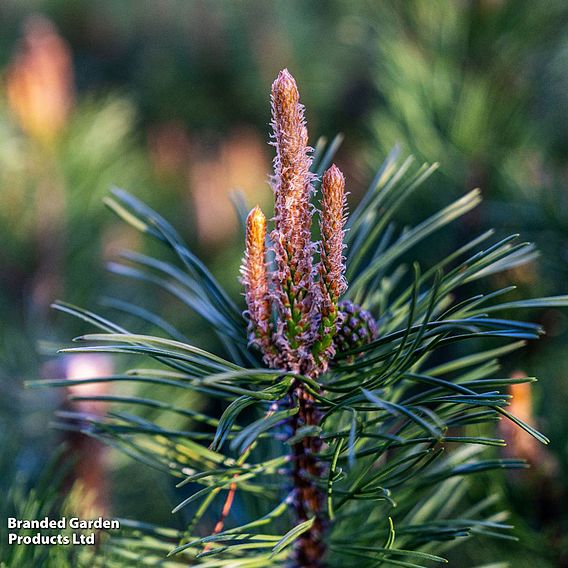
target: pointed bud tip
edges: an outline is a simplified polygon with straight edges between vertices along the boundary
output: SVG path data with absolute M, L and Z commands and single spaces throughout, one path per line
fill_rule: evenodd
M 264 240 L 265 231 L 266 229 L 266 218 L 264 214 L 257 204 L 250 212 L 247 218 L 247 231 L 251 237 L 255 240 Z
M 322 179 L 322 191 L 331 190 L 336 190 L 338 189 L 343 190 L 345 185 L 345 179 L 344 175 L 340 169 L 333 163 L 325 172 Z
M 288 70 L 286 67 L 279 72 L 276 80 L 274 81 L 280 84 L 284 84 L 291 83 L 296 84 L 296 82 L 293 76 Z
M 250 223 L 257 224 L 261 223 L 265 220 L 265 216 L 260 207 L 260 206 L 256 205 L 249 213 L 247 219 Z
M 280 71 L 272 86 L 272 94 L 276 99 L 285 100 L 296 103 L 299 98 L 299 94 L 296 82 L 293 76 L 289 72 L 287 68 Z

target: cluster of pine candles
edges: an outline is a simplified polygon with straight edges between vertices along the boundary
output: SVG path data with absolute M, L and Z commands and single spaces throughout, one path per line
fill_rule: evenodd
M 376 328 L 371 315 L 346 302 L 340 305 L 340 299 L 346 289 L 344 247 L 343 239 L 346 216 L 345 177 L 337 166 L 333 165 L 322 175 L 320 208 L 318 212 L 321 241 L 312 243 L 313 197 L 315 176 L 310 169 L 312 162 L 304 111 L 295 80 L 285 68 L 272 84 L 272 138 L 276 151 L 272 184 L 275 198 L 274 228 L 270 233 L 270 247 L 273 254 L 273 269 L 268 270 L 266 244 L 267 236 L 265 216 L 258 206 L 249 213 L 246 226 L 246 249 L 242 270 L 249 324 L 250 344 L 261 351 L 264 361 L 269 367 L 299 373 L 315 379 L 328 368 L 338 348 L 376 338 Z M 293 499 L 298 521 L 304 522 L 313 517 L 311 528 L 299 537 L 295 545 L 296 566 L 319 566 L 324 552 L 323 533 L 326 528 L 323 515 L 325 495 L 314 480 L 322 477 L 324 470 L 317 458 L 323 441 L 317 435 L 303 438 L 294 445 Z M 291 435 L 296 435 L 300 428 L 319 426 L 320 416 L 312 397 L 299 382 L 290 391 L 291 406 L 299 408 L 291 423 Z M 353 328 L 346 332 L 341 328 L 344 322 Z M 336 337 L 340 331 L 341 340 L 338 347 Z M 314 254 L 319 254 L 319 261 L 314 263 Z

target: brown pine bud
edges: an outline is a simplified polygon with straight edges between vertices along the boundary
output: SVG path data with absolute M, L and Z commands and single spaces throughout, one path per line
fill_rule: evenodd
M 327 367 L 327 360 L 333 357 L 335 353 L 333 339 L 339 324 L 339 315 L 338 304 L 340 296 L 345 292 L 347 286 L 344 278 L 345 262 L 343 255 L 344 244 L 343 243 L 346 205 L 345 194 L 345 179 L 343 174 L 336 165 L 332 165 L 324 174 L 321 187 L 322 195 L 320 217 L 320 230 L 321 234 L 320 251 L 320 261 L 317 268 L 319 277 L 318 284 L 318 300 L 320 315 L 320 320 L 317 339 L 314 345 L 313 352 L 323 370 Z
M 266 362 L 270 364 L 273 349 L 270 338 L 271 332 L 270 319 L 271 313 L 268 289 L 266 262 L 266 217 L 257 205 L 248 215 L 246 226 L 246 248 L 241 270 L 245 293 L 247 308 L 246 314 L 249 321 L 249 342 L 259 348 L 263 354 Z
M 274 290 L 273 295 L 281 324 L 275 337 L 283 358 L 283 364 L 295 370 L 299 369 L 300 362 L 310 356 L 309 347 L 314 340 L 313 309 L 314 285 L 312 255 L 311 230 L 312 210 L 310 200 L 313 189 L 313 175 L 310 171 L 311 159 L 303 107 L 299 101 L 299 93 L 294 78 L 286 69 L 281 71 L 272 86 L 272 115 L 273 143 L 276 148 L 273 184 L 275 196 L 275 228 L 271 235 L 275 256 Z
M 323 295 L 323 300 L 336 304 L 339 298 L 346 290 L 346 283 L 344 278 L 345 266 L 343 251 L 345 247 L 343 243 L 346 205 L 345 194 L 345 179 L 343 174 L 334 163 L 324 174 L 321 187 L 322 195 L 320 218 L 321 241 L 320 252 L 321 257 L 318 269 L 320 276 L 320 290 Z

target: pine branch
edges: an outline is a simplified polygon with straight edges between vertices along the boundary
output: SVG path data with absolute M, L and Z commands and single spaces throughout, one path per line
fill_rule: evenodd
M 122 256 L 131 264 L 113 264 L 110 269 L 168 291 L 205 319 L 227 348 L 224 356 L 193 346 L 176 328 L 144 307 L 121 301 L 112 304 L 163 331 L 164 337 L 136 333 L 94 313 L 62 303 L 55 307 L 100 330 L 77 338 L 78 345 L 62 351 L 123 355 L 134 367 L 116 375 L 82 381 L 36 381 L 33 387 L 110 382 L 137 387 L 125 394 L 77 397 L 109 404 L 107 417 L 60 412 L 56 426 L 76 430 L 101 440 L 143 464 L 164 472 L 194 490 L 173 509 L 187 511 L 192 520 L 183 535 L 132 522 L 108 547 L 115 557 L 148 564 L 169 553 L 199 566 L 343 566 L 348 561 L 361 565 L 431 566 L 447 548 L 471 537 L 512 538 L 495 494 L 470 507 L 466 497 L 471 478 L 482 472 L 527 467 L 523 460 L 501 459 L 495 450 L 507 442 L 493 435 L 495 423 L 504 417 L 546 444 L 546 437 L 508 412 L 508 386 L 524 380 L 500 375 L 499 359 L 542 335 L 541 326 L 509 317 L 518 310 L 568 306 L 568 296 L 507 301 L 513 286 L 469 296 L 468 284 L 534 259 L 533 245 L 516 242 L 516 235 L 493 243 L 491 231 L 480 235 L 431 265 L 407 267 L 401 259 L 411 257 L 416 246 L 475 207 L 481 198 L 476 190 L 411 228 L 398 230 L 394 221 L 398 209 L 436 168 L 426 165 L 415 168 L 411 159 L 400 162 L 397 149 L 388 156 L 358 207 L 345 220 L 343 175 L 331 163 L 338 139 L 327 149 L 319 143 L 313 163 L 295 81 L 283 71 L 273 86 L 273 139 L 276 150 L 274 186 L 276 206 L 275 228 L 270 232 L 259 208 L 248 217 L 243 277 L 246 305 L 245 315 L 166 221 L 127 193 L 117 190 L 108 205 L 135 228 L 174 251 L 180 265 L 131 252 Z M 311 243 L 312 194 L 319 186 L 322 193 L 320 217 L 322 243 Z M 220 417 L 192 409 L 186 401 L 197 394 L 224 405 Z M 249 522 L 234 527 L 230 508 L 236 498 L 255 505 Z M 267 263 L 264 235 L 269 232 L 276 261 Z M 199 532 L 206 519 L 214 529 L 208 537 Z

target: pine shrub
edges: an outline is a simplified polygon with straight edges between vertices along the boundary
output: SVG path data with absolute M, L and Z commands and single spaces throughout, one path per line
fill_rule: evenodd
M 246 305 L 244 312 L 165 220 L 133 196 L 117 188 L 105 202 L 128 223 L 175 254 L 177 263 L 132 252 L 122 270 L 124 276 L 151 283 L 170 293 L 207 322 L 222 344 L 225 353 L 213 353 L 190 344 L 174 326 L 143 306 L 122 303 L 124 310 L 163 331 L 158 335 L 141 335 L 90 311 L 60 302 L 55 308 L 84 320 L 100 331 L 76 338 L 80 345 L 64 352 L 125 354 L 141 364 L 116 375 L 76 383 L 104 381 L 143 386 L 150 395 L 118 394 L 74 397 L 86 400 L 104 400 L 110 407 L 106 417 L 66 413 L 68 424 L 173 477 L 187 495 L 173 511 L 187 511 L 190 521 L 182 532 L 125 520 L 122 534 L 107 541 L 105 566 L 157 565 L 169 554 L 168 566 L 197 565 L 212 567 L 430 566 L 445 562 L 444 552 L 468 538 L 512 538 L 505 513 L 499 509 L 499 494 L 470 497 L 471 475 L 493 470 L 526 468 L 522 460 L 501 458 L 498 449 L 506 443 L 495 436 L 495 422 L 508 419 L 545 444 L 547 438 L 508 412 L 508 385 L 536 379 L 502 376 L 498 359 L 542 335 L 540 325 L 508 318 L 517 310 L 567 305 L 568 296 L 508 301 L 513 286 L 478 294 L 478 281 L 534 259 L 535 248 L 514 235 L 497 241 L 492 231 L 476 235 L 431 264 L 412 262 L 417 246 L 480 203 L 477 189 L 410 228 L 398 228 L 394 220 L 399 209 L 435 170 L 435 166 L 417 166 L 394 150 L 381 165 L 360 203 L 348 214 L 345 176 L 331 161 L 338 143 L 312 150 L 295 79 L 284 69 L 272 85 L 272 120 L 274 216 L 269 222 L 258 206 L 242 216 L 245 247 L 241 275 Z M 179 404 L 180 394 L 194 393 L 212 402 L 201 412 Z M 69 386 L 73 381 L 38 381 L 34 386 Z M 175 418 L 180 427 L 165 426 L 159 416 Z M 210 410 L 222 406 L 220 416 Z

